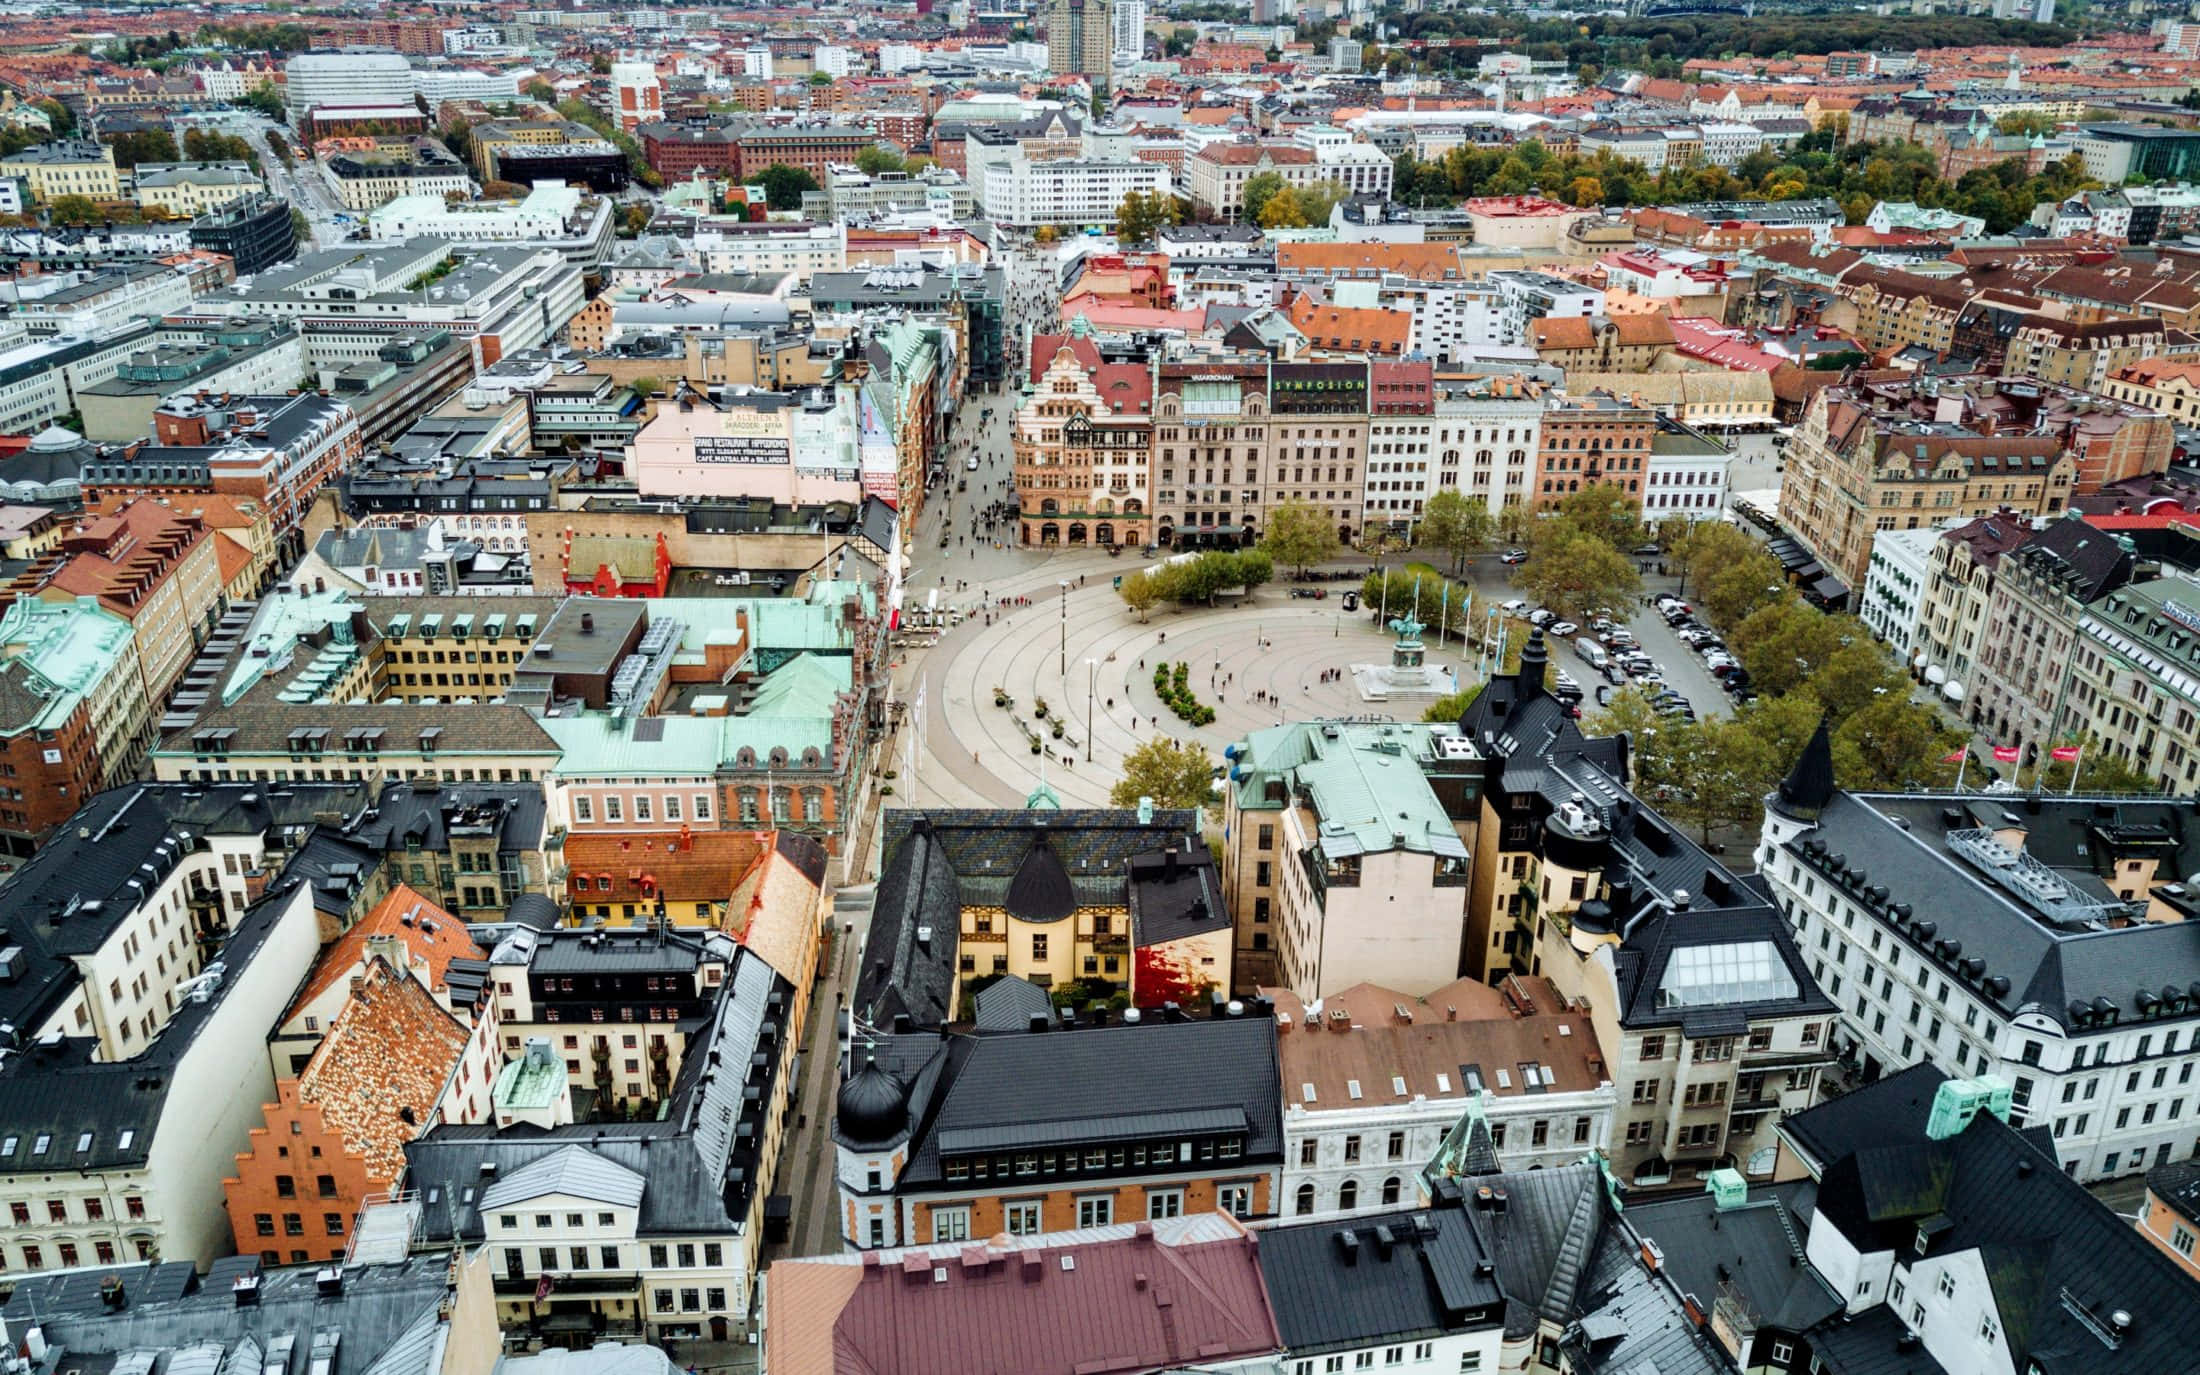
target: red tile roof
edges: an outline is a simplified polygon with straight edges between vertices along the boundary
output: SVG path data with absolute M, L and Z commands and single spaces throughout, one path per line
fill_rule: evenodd
M 1317 303 L 1303 293 L 1293 299 L 1287 315 L 1315 348 L 1393 357 L 1402 356 L 1406 349 L 1412 317 L 1403 311 L 1342 307 Z
M 963 1375 L 974 1370 L 1039 1375 L 1209 1367 L 1276 1353 L 1281 1345 L 1251 1236 L 1225 1214 L 1209 1214 L 1081 1232 L 780 1261 L 766 1292 L 773 1341 L 766 1375 Z
M 770 843 L 771 831 L 705 831 L 623 834 L 588 834 L 568 836 L 565 852 L 575 902 L 619 904 L 654 901 L 657 894 L 670 904 L 725 903 L 738 882 Z M 605 890 L 595 880 L 608 877 L 611 886 Z

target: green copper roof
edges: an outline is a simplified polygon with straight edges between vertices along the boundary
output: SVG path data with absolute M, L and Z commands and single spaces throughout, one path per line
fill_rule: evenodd
M 1288 794 L 1303 790 L 1318 817 L 1320 846 L 1330 858 L 1402 850 L 1463 859 L 1466 850 L 1428 780 L 1421 761 L 1434 755 L 1436 736 L 1457 734 L 1450 726 L 1416 723 L 1351 723 L 1320 721 L 1289 724 L 1252 733 L 1230 766 L 1241 807 L 1277 806 L 1266 798 L 1268 780 L 1281 778 Z
M 51 602 L 30 598 L 18 598 L 0 618 L 0 644 L 53 685 L 89 695 L 129 650 L 133 632 L 129 621 L 104 609 L 95 597 L 83 597 L 67 602 Z

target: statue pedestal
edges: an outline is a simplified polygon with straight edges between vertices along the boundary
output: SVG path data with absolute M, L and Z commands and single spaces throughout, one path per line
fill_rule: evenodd
M 1394 645 L 1391 662 L 1387 664 L 1354 664 L 1350 670 L 1355 687 L 1364 701 L 1377 702 L 1400 696 L 1446 696 L 1458 691 L 1457 674 L 1450 666 L 1426 662 L 1425 649 L 1418 635 L 1424 625 L 1409 614 L 1390 622 L 1400 636 Z

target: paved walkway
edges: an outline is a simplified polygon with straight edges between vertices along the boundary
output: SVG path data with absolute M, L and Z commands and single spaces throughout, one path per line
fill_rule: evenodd
M 1042 757 L 1034 755 L 1018 721 L 1036 730 L 1045 748 L 1044 777 L 1069 807 L 1105 806 L 1123 755 L 1157 733 L 1202 744 L 1214 755 L 1252 729 L 1311 716 L 1376 715 L 1416 721 L 1429 698 L 1400 698 L 1386 704 L 1365 703 L 1347 678 L 1322 683 L 1322 670 L 1388 660 L 1392 638 L 1363 613 L 1343 613 L 1338 593 L 1351 584 L 1319 584 L 1332 594 L 1321 602 L 1289 598 L 1289 584 L 1277 584 L 1211 609 L 1155 611 L 1142 624 L 1112 589 L 1112 576 L 1141 564 L 1103 558 L 1079 589 L 1061 595 L 1059 557 L 993 590 L 1004 596 L 1030 596 L 1034 604 L 957 627 L 913 667 L 926 678 L 926 765 L 896 799 L 901 805 L 1020 806 L 1041 780 Z M 1152 688 L 1153 669 L 1163 662 L 1187 662 L 1194 692 L 1218 713 L 1214 724 L 1193 728 L 1167 712 Z M 996 686 L 1014 698 L 1014 713 L 993 705 Z M 1059 718 L 1069 726 L 1062 741 L 1053 740 L 1046 723 Z M 1042 696 L 1050 709 L 1045 722 L 1031 715 Z

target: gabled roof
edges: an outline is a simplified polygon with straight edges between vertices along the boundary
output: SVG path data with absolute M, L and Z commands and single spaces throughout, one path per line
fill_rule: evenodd
M 1461 1207 L 1451 1206 L 1367 1214 L 1344 1220 L 1273 1227 L 1260 1234 L 1259 1263 L 1284 1345 L 1297 1357 L 1422 1339 L 1490 1324 L 1501 1318 L 1505 1301 L 1495 1276 L 1485 1271 L 1492 1258 Z
M 482 1211 L 493 1211 L 553 1195 L 583 1198 L 616 1206 L 638 1207 L 646 1184 L 643 1176 L 579 1145 L 570 1145 L 549 1153 L 485 1189 L 479 1197 Z
M 445 986 L 445 974 L 452 959 L 484 960 L 487 953 L 475 943 L 464 922 L 404 883 L 399 883 L 373 910 L 323 952 L 284 1017 L 286 1021 L 334 987 L 338 981 L 356 973 L 366 957 L 370 939 L 395 938 L 413 958 L 425 960 L 429 988 L 440 990 Z
M 470 1033 L 410 975 L 397 971 L 377 956 L 298 1076 L 298 1098 L 318 1106 L 324 1123 L 366 1167 L 370 1180 L 392 1184 L 404 1171 L 404 1146 L 427 1124 L 466 1047 Z
M 1817 1196 L 1817 1218 L 1865 1251 L 1894 1249 L 1935 1258 L 1975 1252 L 1984 1269 L 2015 1369 L 2037 1368 L 2049 1375 L 2106 1375 L 2189 1368 L 2191 1351 L 2200 1345 L 2200 1313 L 2189 1278 L 2142 1234 L 2061 1171 L 2052 1146 L 1982 1110 L 1953 1135 L 1935 1141 L 1919 1130 L 1896 1139 L 1877 1116 L 1914 1117 L 1914 1084 L 1898 1079 L 1851 1091 L 1857 1102 L 1840 1121 L 1854 1126 L 1854 1134 L 1817 1130 L 1827 1157 Z M 2110 1315 L 2121 1311 L 2132 1318 L 2120 1333 L 2112 1327 Z
M 963 1375 L 972 1371 L 1019 1371 L 1034 1375 L 1211 1368 L 1272 1356 L 1282 1349 L 1262 1279 L 1261 1247 L 1227 1214 L 1208 1214 L 1041 1235 L 784 1260 L 775 1265 L 766 1293 L 767 1321 L 775 1335 L 769 1367 L 773 1375 Z

